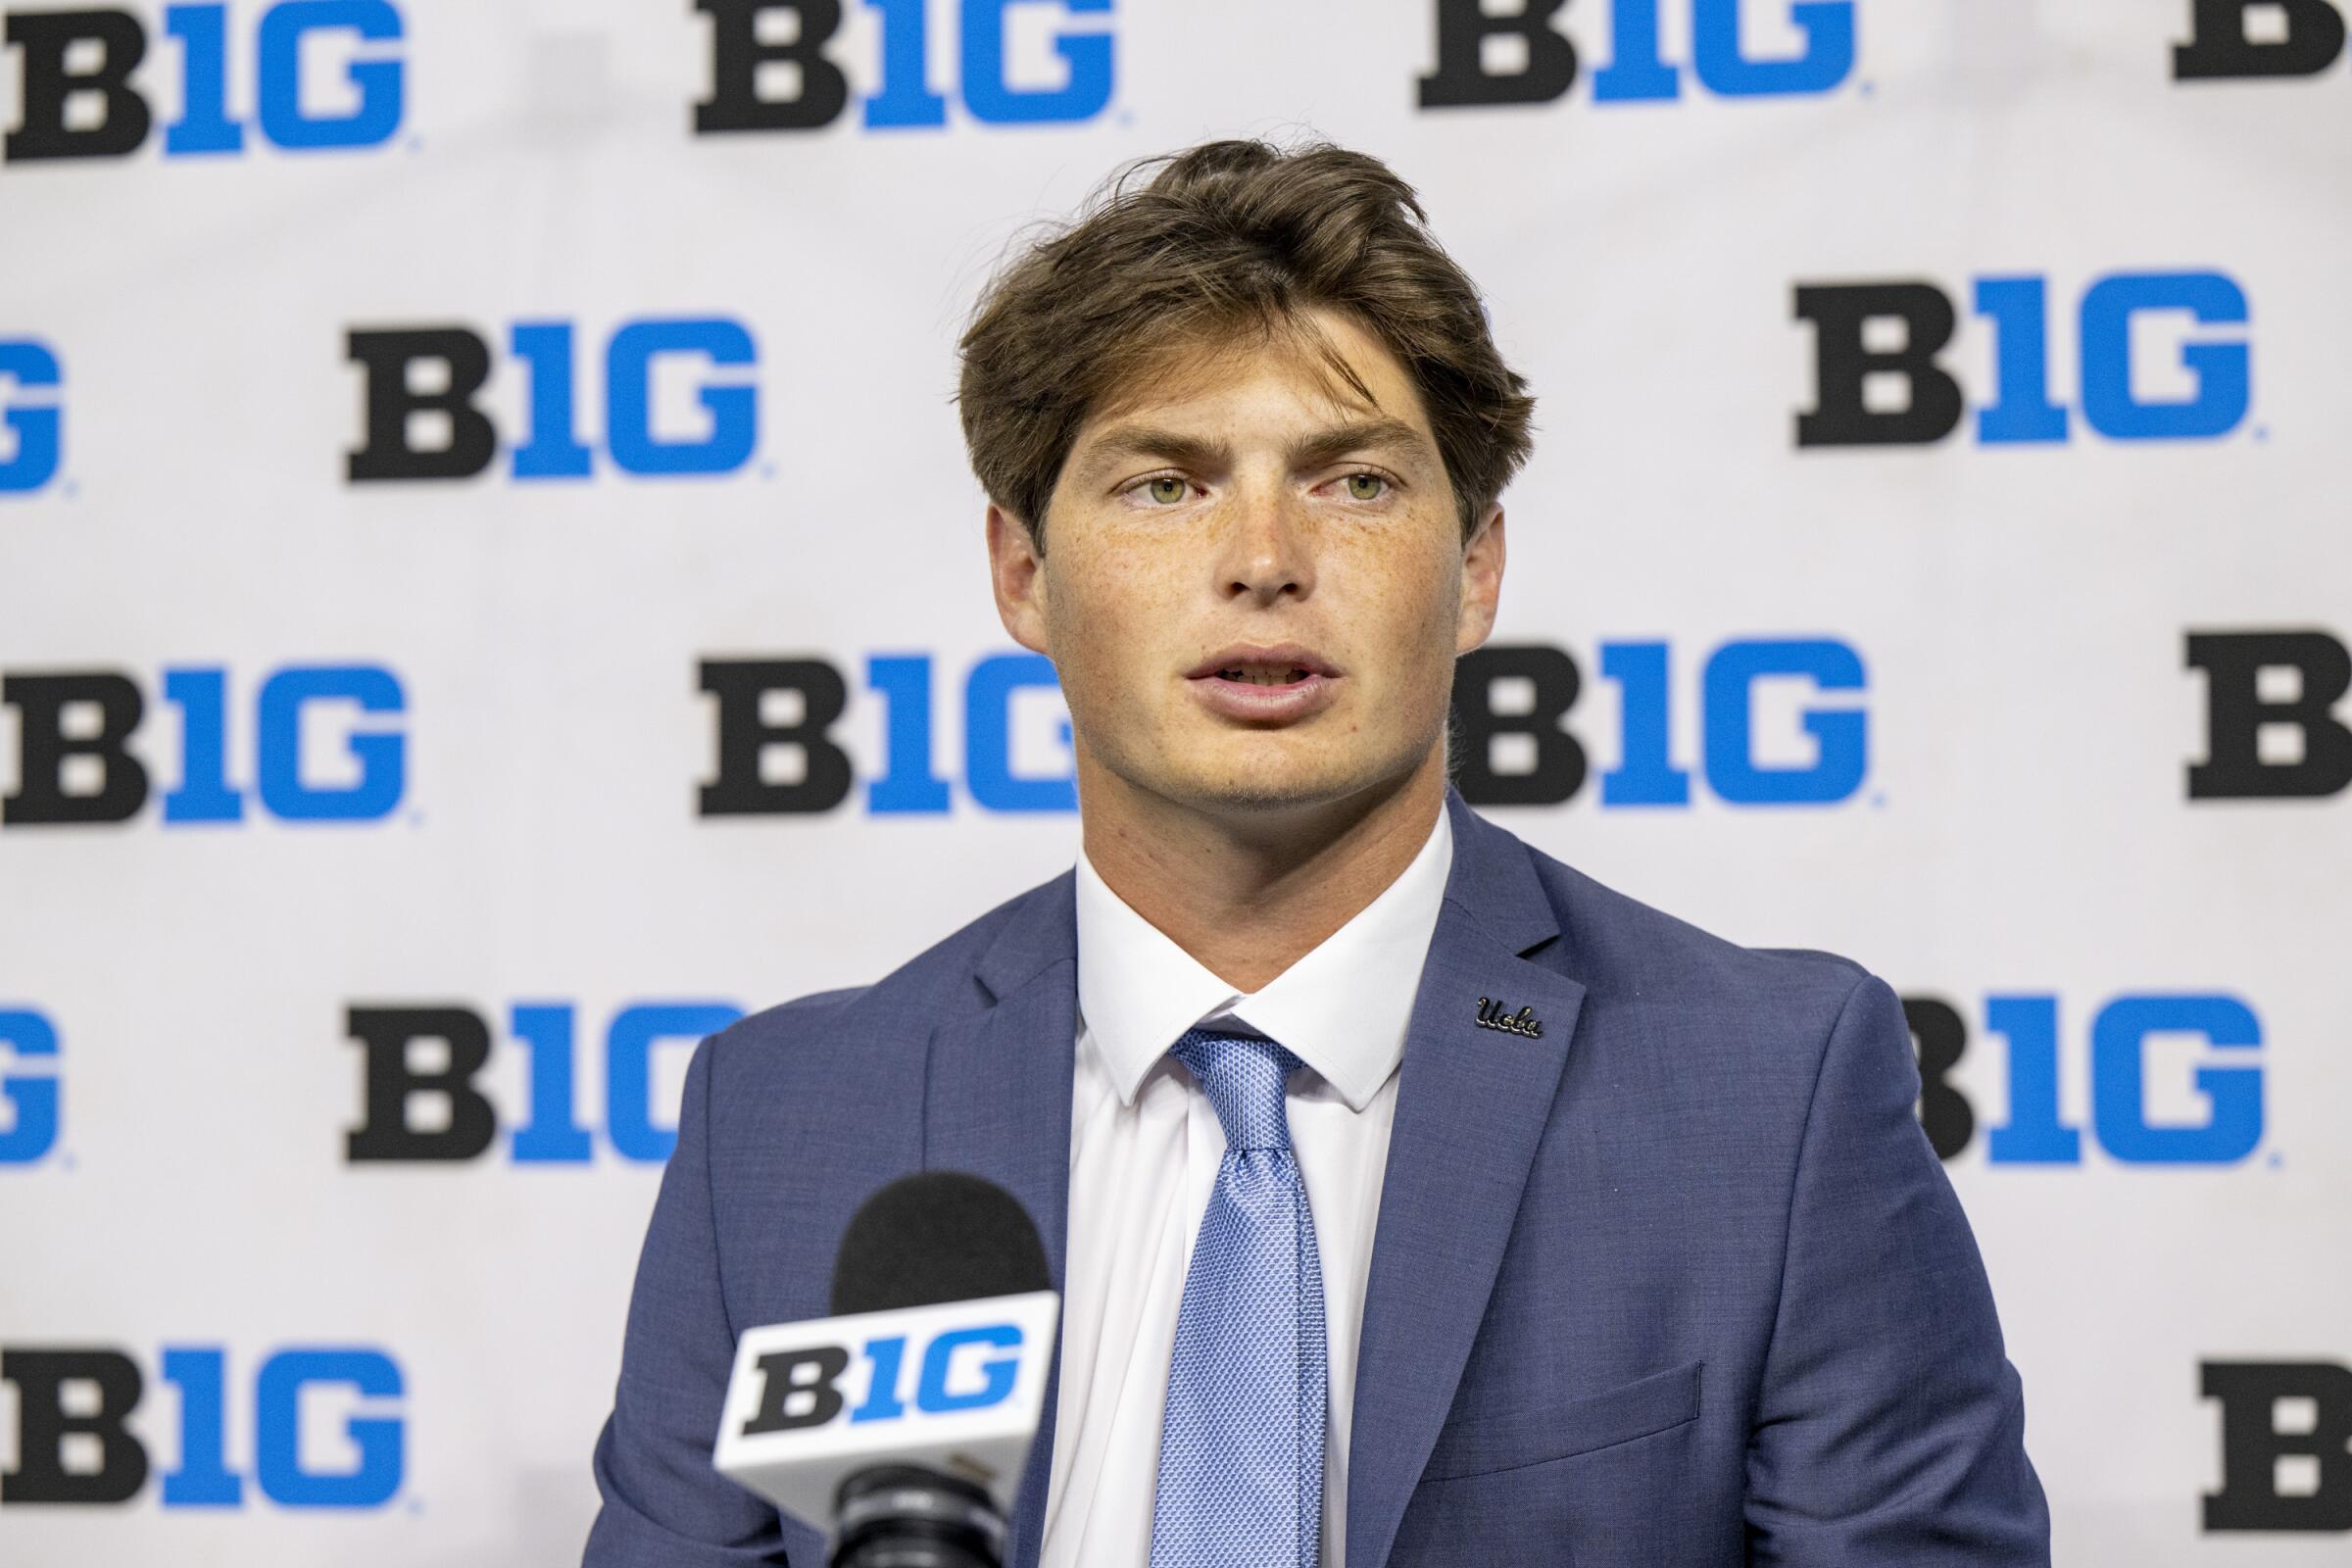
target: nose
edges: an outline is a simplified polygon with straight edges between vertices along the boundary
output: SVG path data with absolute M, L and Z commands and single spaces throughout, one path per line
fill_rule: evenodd
M 1231 523 L 1224 535 L 1215 564 L 1220 596 L 1232 600 L 1252 600 L 1267 608 L 1288 599 L 1302 600 L 1312 592 L 1314 577 L 1311 541 L 1302 507 L 1283 486 L 1244 488 L 1235 498 Z

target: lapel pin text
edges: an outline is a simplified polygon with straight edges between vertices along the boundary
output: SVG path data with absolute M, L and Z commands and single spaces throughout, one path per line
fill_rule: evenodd
M 1540 1038 L 1542 1034 L 1541 1023 L 1529 1006 L 1523 1006 L 1515 1015 L 1505 1012 L 1505 1004 L 1481 997 L 1475 1021 L 1481 1026 L 1531 1038 Z

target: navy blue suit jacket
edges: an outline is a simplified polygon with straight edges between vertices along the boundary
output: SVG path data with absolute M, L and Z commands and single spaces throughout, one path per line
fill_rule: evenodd
M 1475 815 L 1449 791 L 1456 855 L 1409 1026 L 1364 1311 L 1347 1508 L 1347 1568 L 1442 1564 L 1699 1568 L 1754 1563 L 1829 1568 L 2002 1568 L 2049 1562 L 2046 1504 L 2022 1444 L 2023 1398 L 1967 1220 L 1913 1113 L 1920 1078 L 1903 1013 L 1886 983 L 1833 956 L 1740 949 L 1616 894 Z M 615 1401 L 594 1455 L 603 1505 L 586 1547 L 588 1568 L 820 1568 L 819 1534 L 716 1475 L 710 1458 L 737 1334 L 754 1325 L 826 1315 L 831 1266 L 849 1216 L 881 1184 L 923 1167 L 977 1171 L 1013 1191 L 1036 1217 L 1058 1280 L 1065 1239 L 1076 995 L 1073 879 L 1067 873 L 1000 906 L 874 985 L 810 997 L 750 1017 L 699 1046 L 636 1280 Z M 1012 1526 L 1013 1564 L 1036 1562 L 1053 1432 L 1054 1391 Z M 1479 1027 L 1480 998 L 1533 1010 L 1537 1039 Z

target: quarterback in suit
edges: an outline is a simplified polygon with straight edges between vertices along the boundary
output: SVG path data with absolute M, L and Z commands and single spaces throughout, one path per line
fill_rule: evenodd
M 812 1568 L 824 1538 L 715 1473 L 710 1456 L 739 1331 L 826 1313 L 830 1266 L 852 1212 L 882 1184 L 915 1169 L 971 1170 L 1009 1189 L 1037 1220 L 1065 1308 L 1055 1374 L 1007 1542 L 1008 1564 L 1116 1568 L 1252 1562 L 1334 1568 L 1537 1564 L 1596 1568 L 2019 1568 L 2049 1563 L 2047 1507 L 2024 1445 L 2024 1401 L 1969 1224 L 1914 1114 L 1920 1077 L 1896 996 L 1856 962 L 1816 952 L 1739 948 L 1609 889 L 1477 815 L 1446 783 L 1452 661 L 1489 636 L 1505 573 L 1502 488 L 1529 453 L 1532 398 L 1495 350 L 1476 289 L 1429 233 L 1413 191 L 1374 158 L 1333 147 L 1215 141 L 1144 167 L 998 275 L 963 337 L 959 413 L 987 507 L 989 576 L 1009 635 L 1054 660 L 1071 714 L 1081 811 L 1079 861 L 870 984 L 805 998 L 748 1018 L 699 1046 L 636 1279 L 614 1404 L 593 1457 L 603 1504 L 586 1547 L 588 1568 Z M 1266 1250 L 1231 1196 L 1248 1163 L 1305 1205 L 1297 1240 Z M 1275 1061 L 1270 1113 L 1211 1098 L 1208 1050 Z M 1284 1422 L 1270 1464 L 1217 1420 L 1270 1375 Z M 1318 1330 L 1270 1358 L 1235 1298 Z

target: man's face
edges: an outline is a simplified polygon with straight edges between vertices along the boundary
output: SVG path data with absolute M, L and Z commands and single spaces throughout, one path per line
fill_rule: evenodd
M 1396 782 L 1430 761 L 1445 726 L 1453 661 L 1491 631 L 1504 556 L 1498 508 L 1464 545 L 1455 501 L 1418 394 L 1404 368 L 1371 336 L 1341 316 L 1317 311 L 1309 318 L 1374 395 L 1366 405 L 1302 343 L 1286 335 L 1210 347 L 1081 426 L 1049 503 L 1041 556 L 1017 521 L 991 508 L 989 537 L 1000 612 L 1015 640 L 1054 659 L 1072 716 L 1083 792 L 1121 786 L 1212 814 L 1319 806 Z

